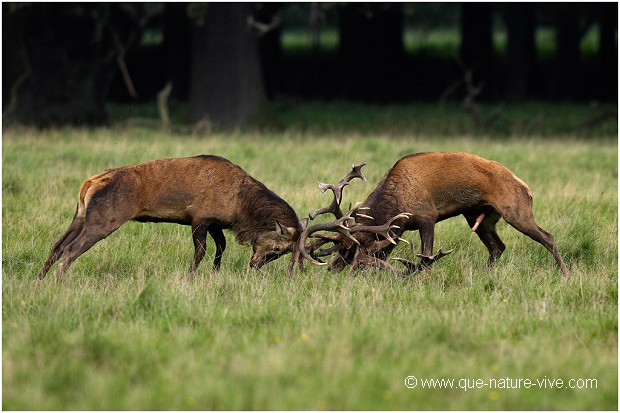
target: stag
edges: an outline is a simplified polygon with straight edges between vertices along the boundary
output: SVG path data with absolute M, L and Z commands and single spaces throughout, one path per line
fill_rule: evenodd
M 77 258 L 129 220 L 141 222 L 167 222 L 191 226 L 194 246 L 194 256 L 186 278 L 191 279 L 205 255 L 207 233 L 214 239 L 216 249 L 212 270 L 219 270 L 222 256 L 227 244 L 223 230 L 230 229 L 235 233 L 237 242 L 252 245 L 253 249 L 250 266 L 255 269 L 296 249 L 296 242 L 302 230 L 299 220 L 294 210 L 282 199 L 260 182 L 249 175 L 242 168 L 221 157 L 209 155 L 195 157 L 162 159 L 108 170 L 84 180 L 81 186 L 74 218 L 64 235 L 56 242 L 38 275 L 38 279 L 43 279 L 51 266 L 62 257 L 57 273 L 62 274 Z M 290 273 L 295 262 L 291 262 L 288 267 Z
M 467 153 L 431 152 L 408 155 L 397 161 L 362 205 L 354 207 L 339 221 L 307 227 L 298 240 L 301 255 L 313 263 L 320 263 L 315 258 L 335 254 L 328 263 L 331 269 L 339 269 L 349 264 L 353 269 L 362 264 L 391 269 L 386 260 L 406 230 L 419 230 L 421 242 L 421 262 L 417 264 L 398 259 L 410 273 L 426 267 L 453 251 L 433 253 L 434 227 L 437 222 L 462 214 L 489 252 L 487 266 L 492 266 L 500 257 L 506 248 L 496 231 L 496 225 L 501 217 L 517 230 L 541 244 L 552 253 L 564 277 L 568 277 L 568 270 L 559 253 L 552 235 L 536 224 L 532 209 L 532 194 L 530 188 L 512 172 L 500 164 Z M 316 249 L 332 241 L 334 246 L 326 250 Z M 312 243 L 304 245 L 309 236 L 316 238 Z M 338 234 L 314 234 L 325 230 Z M 331 188 L 324 184 L 320 184 L 320 188 Z

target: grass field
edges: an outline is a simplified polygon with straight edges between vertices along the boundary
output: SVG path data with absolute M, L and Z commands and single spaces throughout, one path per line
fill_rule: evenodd
M 390 117 L 368 129 L 291 127 L 279 132 L 242 132 L 199 134 L 168 134 L 148 128 L 111 129 L 3 130 L 2 341 L 3 410 L 221 409 L 383 409 L 520 409 L 618 410 L 618 312 L 617 131 L 587 139 L 561 134 L 551 136 L 450 134 L 442 126 L 429 133 L 411 126 L 412 134 L 392 133 Z M 503 222 L 497 228 L 508 249 L 492 270 L 485 270 L 486 250 L 461 217 L 437 225 L 435 247 L 456 251 L 436 264 L 431 273 L 405 279 L 372 269 L 351 277 L 310 266 L 290 279 L 286 274 L 287 258 L 271 263 L 258 272 L 247 268 L 252 249 L 237 245 L 230 232 L 220 274 L 209 274 L 213 243 L 192 284 L 181 282 L 194 253 L 188 226 L 128 223 L 79 259 L 65 276 L 57 278 L 52 271 L 42 283 L 33 280 L 55 240 L 64 232 L 73 215 L 81 180 L 106 168 L 159 158 L 211 153 L 228 157 L 287 200 L 301 217 L 330 200 L 316 189 L 316 181 L 337 182 L 353 163 L 366 161 L 367 184 L 357 180 L 345 190 L 345 202 L 362 201 L 389 167 L 404 154 L 431 150 L 468 151 L 503 163 L 532 187 L 537 222 L 553 234 L 572 274 L 565 284 L 550 253 Z M 454 388 L 424 388 L 426 379 L 454 379 Z M 403 243 L 394 255 L 415 259 L 413 251 Z M 406 233 L 417 253 L 419 248 L 418 233 Z M 404 386 L 408 375 L 419 379 L 416 389 Z M 449 124 L 451 119 L 438 119 L 437 124 Z M 525 389 L 525 378 L 536 384 Z

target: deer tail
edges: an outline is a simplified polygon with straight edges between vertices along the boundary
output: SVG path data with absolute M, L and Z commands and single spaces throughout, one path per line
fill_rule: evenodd
M 108 170 L 102 173 L 91 177 L 85 180 L 81 185 L 78 200 L 76 215 L 76 217 L 85 217 L 89 202 L 90 202 L 94 194 L 109 184 L 112 179 Z

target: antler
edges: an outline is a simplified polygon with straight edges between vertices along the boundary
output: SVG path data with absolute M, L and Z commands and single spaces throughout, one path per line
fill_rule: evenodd
M 455 250 L 453 249 L 444 252 L 441 250 L 435 255 L 429 256 L 425 256 L 421 254 L 415 254 L 421 258 L 421 262 L 416 264 L 410 261 L 400 258 L 395 257 L 390 259 L 397 261 L 401 263 L 406 267 L 404 275 L 408 275 L 430 267 L 433 263 L 446 256 L 452 253 Z
M 357 242 L 348 232 L 348 228 L 345 224 L 354 218 L 350 216 L 355 212 L 355 208 L 350 208 L 346 216 L 341 210 L 340 205 L 342 201 L 342 196 L 343 188 L 349 184 L 352 179 L 359 178 L 366 182 L 366 178 L 361 170 L 367 163 L 363 162 L 358 165 L 353 164 L 350 172 L 337 184 L 332 184 L 318 183 L 319 190 L 324 193 L 329 189 L 333 192 L 334 198 L 330 205 L 313 211 L 309 214 L 309 218 L 313 220 L 319 215 L 327 213 L 331 213 L 336 217 L 336 221 L 329 223 L 315 225 L 308 228 L 307 225 L 308 221 L 305 219 L 304 231 L 300 235 L 297 245 L 296 252 L 294 259 L 301 261 L 302 257 L 318 265 L 324 265 L 326 264 L 316 260 L 307 252 L 305 242 L 308 237 L 318 231 L 335 231 Z M 310 245 L 312 251 L 327 243 L 332 242 L 336 244 L 328 250 L 321 252 L 320 256 L 330 255 L 339 249 L 337 243 L 342 238 L 334 233 L 331 237 L 324 234 L 317 235 L 318 240 Z M 291 269 L 294 264 L 291 263 L 288 268 Z
M 320 265 L 327 265 L 324 262 L 318 261 L 307 252 L 305 244 L 305 240 L 314 233 L 320 231 L 330 231 L 339 233 L 343 235 L 354 243 L 359 244 L 357 240 L 350 235 L 350 226 L 345 225 L 351 223 L 355 224 L 355 220 L 352 216 L 357 210 L 359 206 L 359 202 L 345 214 L 334 221 L 322 223 L 307 227 L 300 235 L 298 241 L 298 248 L 302 257 L 315 264 Z M 335 238 L 330 237 L 325 239 L 327 244 L 327 242 L 336 242 Z
M 405 212 L 406 213 L 401 213 L 393 217 L 386 223 L 382 225 L 372 226 L 362 225 L 358 225 L 350 229 L 351 234 L 358 232 L 365 232 L 374 233 L 381 236 L 385 239 L 392 244 L 396 245 L 398 243 L 393 239 L 401 240 L 408 243 L 408 242 L 392 232 L 393 229 L 400 229 L 400 226 L 392 224 L 396 221 L 400 219 L 408 219 L 413 215 Z M 361 216 L 367 218 L 374 219 L 367 215 L 357 213 L 357 216 Z
M 448 255 L 454 251 L 450 250 L 444 253 L 440 250 L 435 256 L 423 256 L 419 254 L 416 254 L 422 258 L 421 263 L 416 263 L 400 258 L 392 258 L 392 259 L 401 263 L 406 267 L 403 269 L 397 269 L 385 261 L 367 254 L 358 248 L 353 259 L 349 273 L 350 274 L 358 268 L 360 264 L 371 266 L 381 269 L 388 270 L 403 276 L 407 276 L 428 268 L 435 262 L 447 255 Z
M 354 178 L 366 179 L 360 169 L 366 164 L 353 165 L 351 171 L 337 184 L 318 183 L 318 187 L 321 192 L 332 191 L 334 198 L 329 206 L 312 211 L 309 215 L 309 219 L 314 220 L 319 214 L 332 213 L 337 220 L 308 226 L 308 220 L 304 218 L 303 230 L 298 239 L 295 249 L 295 256 L 288 267 L 291 271 L 295 261 L 302 262 L 303 258 L 317 265 L 328 265 L 316 258 L 327 256 L 340 252 L 340 256 L 333 257 L 330 262 L 339 257 L 351 265 L 350 273 L 354 271 L 361 265 L 371 266 L 392 271 L 404 275 L 408 275 L 429 267 L 436 261 L 453 251 L 444 252 L 440 251 L 437 255 L 428 257 L 424 256 L 418 265 L 398 257 L 394 259 L 405 265 L 406 269 L 396 269 L 383 259 L 374 256 L 373 252 L 380 251 L 391 244 L 396 245 L 398 241 L 408 242 L 399 236 L 401 227 L 394 223 L 399 220 L 407 220 L 411 218 L 412 214 L 405 212 L 397 214 L 381 225 L 363 225 L 355 221 L 357 217 L 374 220 L 374 218 L 361 212 L 368 209 L 358 203 L 344 215 L 340 207 L 343 197 L 342 190 Z M 353 235 L 357 233 L 370 233 L 375 234 L 383 239 L 377 239 L 371 247 L 367 245 L 362 246 Z M 330 242 L 334 244 L 331 248 L 318 250 L 321 246 Z M 306 241 L 309 236 L 316 239 L 306 246 Z M 335 233 L 331 234 L 319 233 L 326 231 Z M 349 250 L 345 255 L 342 250 Z
M 326 265 L 326 263 L 316 260 L 316 257 L 327 256 L 337 252 L 344 248 L 348 248 L 359 243 L 352 235 L 353 233 L 366 232 L 374 233 L 386 239 L 379 242 L 388 242 L 395 245 L 401 238 L 392 231 L 401 228 L 393 223 L 400 219 L 406 219 L 410 217 L 410 213 L 401 213 L 390 219 L 386 224 L 374 226 L 368 225 L 361 225 L 356 222 L 355 217 L 361 217 L 373 220 L 371 216 L 358 212 L 366 208 L 359 207 L 359 203 L 344 214 L 340 207 L 343 197 L 343 188 L 349 184 L 351 180 L 357 178 L 367 181 L 361 170 L 365 163 L 353 165 L 351 171 L 337 184 L 318 183 L 318 187 L 321 192 L 332 191 L 334 198 L 329 206 L 314 210 L 309 214 L 309 218 L 313 220 L 320 214 L 331 213 L 336 217 L 335 221 L 315 225 L 305 228 L 297 242 L 298 259 L 302 257 L 317 265 Z M 311 253 L 307 252 L 306 239 L 311 236 L 319 239 L 309 245 Z M 333 241 L 334 246 L 324 250 L 317 250 L 323 245 Z M 321 231 L 327 231 L 336 232 L 337 234 L 314 234 Z M 344 237 L 352 241 L 347 245 L 343 245 Z M 363 257 L 356 252 L 355 256 Z M 386 265 L 391 267 L 388 263 L 382 261 Z
M 319 215 L 330 212 L 338 219 L 344 215 L 340 207 L 342 199 L 342 192 L 344 187 L 347 186 L 352 179 L 359 178 L 366 182 L 366 178 L 360 169 L 367 164 L 364 162 L 358 165 L 352 165 L 351 171 L 337 184 L 327 184 L 319 182 L 318 184 L 319 190 L 323 193 L 329 189 L 333 192 L 334 199 L 330 205 L 313 211 L 309 215 L 310 219 L 314 219 Z

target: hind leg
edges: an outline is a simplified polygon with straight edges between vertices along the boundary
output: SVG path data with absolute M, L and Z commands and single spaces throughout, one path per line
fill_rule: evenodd
M 63 257 L 58 270 L 58 275 L 62 275 L 75 260 L 98 242 L 105 238 L 118 228 L 121 225 L 113 226 L 114 227 L 109 226 L 86 223 L 81 233 L 70 243 L 63 249 Z
M 124 223 L 129 220 L 129 216 L 125 216 L 121 213 L 113 213 L 109 212 L 109 208 L 95 206 L 91 206 L 87 212 L 81 232 L 75 238 L 65 246 L 62 252 L 63 257 L 58 270 L 58 274 L 62 275 L 75 260 L 99 241 L 105 238 L 117 229 Z
M 37 275 L 38 279 L 43 279 L 53 264 L 62 256 L 64 248 L 78 236 L 84 227 L 84 218 L 75 216 L 74 219 L 65 233 L 54 245 L 50 254 Z
M 517 213 L 513 213 L 505 214 L 503 217 L 508 223 L 516 229 L 542 245 L 552 253 L 557 263 L 566 278 L 569 275 L 568 270 L 556 246 L 553 236 L 548 232 L 543 229 L 536 224 L 532 211 L 530 209 L 527 211 L 517 211 Z
M 500 218 L 500 216 L 497 212 L 493 212 L 486 215 L 476 230 L 476 233 L 487 249 L 489 253 L 489 258 L 487 262 L 487 266 L 490 267 L 500 258 L 506 247 L 499 236 L 496 231 L 496 224 Z M 473 228 L 476 222 L 476 218 L 480 215 L 476 214 L 466 214 L 464 215 L 469 225 Z

